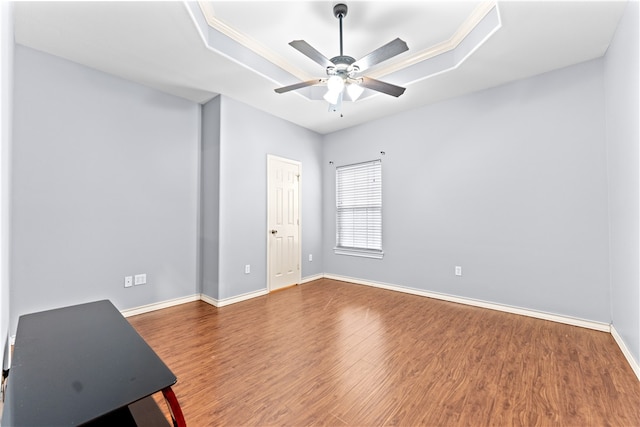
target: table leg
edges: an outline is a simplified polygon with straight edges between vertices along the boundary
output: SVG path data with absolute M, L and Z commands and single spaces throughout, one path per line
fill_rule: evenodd
M 186 423 L 183 416 L 181 408 L 175 394 L 170 386 L 163 389 L 162 392 L 170 411 L 174 427 L 186 427 Z

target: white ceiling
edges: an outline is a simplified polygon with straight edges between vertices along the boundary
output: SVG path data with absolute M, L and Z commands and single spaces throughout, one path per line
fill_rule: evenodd
M 15 7 L 15 42 L 203 104 L 220 93 L 320 133 L 327 133 L 441 100 L 484 89 L 602 56 L 606 51 L 626 4 L 622 1 L 519 1 L 495 2 L 461 1 L 348 1 L 349 11 L 343 22 L 345 54 L 358 58 L 397 37 L 407 41 L 410 50 L 370 70 L 372 77 L 406 86 L 406 93 L 398 98 L 381 94 L 343 105 L 343 116 L 328 112 L 326 102 L 311 99 L 295 92 L 276 94 L 273 89 L 304 79 L 324 76 L 323 68 L 288 45 L 293 39 L 303 39 L 330 58 L 339 54 L 338 21 L 331 12 L 335 1 L 216 1 L 201 4 L 174 2 L 16 2 Z M 490 8 L 500 21 L 470 55 L 453 69 L 436 75 L 426 71 L 436 58 L 431 53 L 435 47 L 448 46 L 473 26 Z M 415 62 L 412 79 L 402 80 L 402 72 Z M 208 29 L 206 16 L 219 30 Z M 423 72 L 416 80 L 415 72 Z

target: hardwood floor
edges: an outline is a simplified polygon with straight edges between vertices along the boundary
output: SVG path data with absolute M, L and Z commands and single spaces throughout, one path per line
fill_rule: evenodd
M 174 388 L 188 424 L 193 427 L 216 425 L 314 425 L 392 425 L 415 426 L 487 425 L 640 426 L 640 384 L 611 336 L 607 333 L 396 292 L 324 279 L 219 309 L 200 301 L 128 318 L 134 326 L 179 378 Z

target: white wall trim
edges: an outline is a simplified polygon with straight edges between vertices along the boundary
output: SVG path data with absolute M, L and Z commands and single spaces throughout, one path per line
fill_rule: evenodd
M 220 300 L 201 294 L 200 299 L 205 302 L 210 304 L 216 307 L 221 307 L 229 305 L 247 300 L 266 295 L 269 293 L 267 289 L 264 289 L 247 293 L 241 295 Z
M 640 382 L 640 365 L 633 357 L 622 338 L 613 325 L 566 316 L 559 315 L 494 303 L 415 289 L 379 282 L 369 281 L 350 277 L 331 274 L 319 274 L 302 278 L 300 285 L 324 278 L 400 292 L 451 302 L 525 316 L 610 333 L 619 347 Z M 268 289 L 258 290 L 234 297 L 218 300 L 204 294 L 198 294 L 190 296 L 147 305 L 120 311 L 124 317 L 128 317 L 199 300 L 207 303 L 216 307 L 221 307 L 269 294 Z M 15 336 L 10 336 L 12 346 L 15 341 Z
M 378 282 L 368 281 L 349 277 L 330 274 L 325 274 L 324 277 L 330 279 L 348 282 L 416 295 L 457 303 L 484 308 L 546 320 L 606 332 L 610 332 L 610 325 L 603 323 L 565 316 L 494 303 L 484 301 L 427 291 L 404 287 L 396 285 Z
M 142 314 L 170 307 L 200 300 L 216 307 L 221 307 L 266 295 L 269 293 L 267 289 L 260 290 L 247 293 L 241 295 L 220 300 L 216 299 L 204 294 L 196 294 L 189 296 L 150 304 L 120 311 L 123 316 L 126 317 Z M 316 280 L 324 277 L 323 275 L 317 275 L 307 281 Z
M 613 325 L 611 325 L 611 334 L 634 372 L 640 382 L 640 364 L 634 359 L 632 354 L 626 345 L 623 339 L 619 334 Z
M 200 294 L 200 299 L 204 302 L 209 304 L 215 307 L 218 307 L 218 303 L 216 299 L 204 294 Z
M 200 294 L 195 294 L 190 296 L 173 299 L 141 306 L 129 309 L 121 310 L 121 313 L 124 317 L 128 317 L 136 315 L 150 312 L 186 303 L 200 300 Z
M 207 24 L 229 38 L 239 43 L 257 54 L 303 81 L 314 78 L 301 69 L 294 66 L 282 57 L 276 54 L 248 36 L 222 21 L 215 16 L 214 7 L 209 1 L 198 1 L 198 4 Z
M 123 316 L 127 317 L 154 311 L 186 303 L 200 300 L 213 306 L 220 307 L 233 304 L 266 295 L 270 292 L 266 289 L 246 293 L 241 295 L 220 300 L 211 297 L 205 294 L 197 294 L 190 296 L 151 304 L 121 311 Z M 325 274 L 316 274 L 318 275 L 309 276 L 302 279 L 299 284 L 303 284 L 324 278 Z
M 599 331 L 611 333 L 640 379 L 640 367 L 634 359 L 621 338 L 612 325 L 604 323 L 521 308 L 451 295 L 427 291 L 390 284 L 359 279 L 351 277 L 332 274 L 319 274 L 306 277 L 300 281 L 300 285 L 324 278 L 368 286 L 462 304 L 541 319 Z M 121 311 L 122 315 L 126 317 L 137 315 L 190 302 L 201 300 L 216 307 L 222 307 L 269 294 L 267 288 L 232 297 L 219 300 L 204 294 L 195 294 L 190 296 L 159 302 Z
M 310 276 L 309 276 L 302 278 L 299 284 L 303 284 L 311 282 L 317 280 L 322 279 L 326 276 L 323 274 L 318 274 Z

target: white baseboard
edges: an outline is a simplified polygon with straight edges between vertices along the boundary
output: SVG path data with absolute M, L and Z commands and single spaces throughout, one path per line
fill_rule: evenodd
M 216 299 L 204 294 L 196 294 L 189 296 L 150 304 L 120 311 L 123 316 L 127 317 L 150 312 L 186 303 L 200 300 L 216 307 L 221 307 L 261 296 L 268 294 L 267 289 L 251 292 L 237 296 L 220 300 Z M 321 276 L 317 278 L 323 278 Z
M 308 276 L 301 279 L 300 284 L 303 284 L 307 283 L 324 278 L 326 276 L 323 274 L 316 274 L 318 275 Z
M 515 314 L 561 323 L 606 332 L 610 332 L 610 326 L 609 324 L 543 312 L 505 305 L 467 298 L 433 292 L 404 287 L 385 283 L 363 280 L 350 277 L 328 274 L 323 277 L 331 279 L 369 286 L 395 291 L 442 300 L 457 303 L 500 311 Z
M 404 287 L 396 285 L 359 279 L 351 277 L 331 274 L 320 274 L 306 277 L 301 280 L 300 284 L 308 283 L 312 281 L 324 278 L 400 292 L 451 302 L 536 318 L 585 328 L 610 333 L 621 350 L 636 376 L 640 381 L 640 365 L 633 357 L 622 338 L 618 333 L 613 325 L 592 321 L 505 305 L 467 298 L 427 291 Z M 121 311 L 122 315 L 126 317 L 141 314 L 190 302 L 201 300 L 216 307 L 221 307 L 269 294 L 267 288 L 225 299 L 219 300 L 203 294 L 199 294 L 156 303 Z M 11 336 L 11 345 L 15 343 L 15 336 Z
M 195 294 L 190 296 L 173 299 L 160 302 L 137 307 L 131 309 L 121 310 L 121 314 L 125 317 L 128 317 L 136 315 L 150 312 L 186 303 L 200 300 L 200 294 Z
M 635 374 L 640 382 L 640 364 L 634 358 L 632 354 L 626 345 L 624 341 L 615 328 L 614 325 L 611 325 L 611 334 L 621 350 L 626 359 L 630 365 Z
M 247 293 L 241 295 L 220 300 L 201 294 L 200 299 L 216 307 L 221 307 L 254 298 L 268 294 L 268 290 L 266 288 L 261 290 Z
M 556 322 L 600 331 L 613 333 L 612 326 L 608 324 L 576 318 L 494 303 L 478 300 L 399 286 L 391 284 L 371 281 L 345 276 L 330 274 L 320 274 L 303 278 L 300 283 L 304 284 L 318 279 L 325 278 L 395 291 L 462 304 L 484 308 Z M 193 301 L 201 300 L 216 307 L 221 307 L 240 302 L 268 294 L 268 289 L 262 289 L 237 296 L 219 300 L 203 294 L 198 294 L 120 311 L 126 317 L 149 312 Z M 619 335 L 613 335 L 619 345 L 622 341 Z
M 207 303 L 213 306 L 218 307 L 218 300 L 215 299 L 209 296 L 204 294 L 200 294 L 200 298 L 202 301 Z
M 121 313 L 124 317 L 128 317 L 153 311 L 181 304 L 200 300 L 216 307 L 221 307 L 240 302 L 261 296 L 267 295 L 269 293 L 267 289 L 262 289 L 262 290 L 250 292 L 245 294 L 220 300 L 216 299 L 204 294 L 195 294 L 191 296 L 150 304 L 130 309 L 122 310 Z M 312 275 L 301 279 L 300 284 L 307 283 L 316 280 L 324 278 L 324 274 Z

